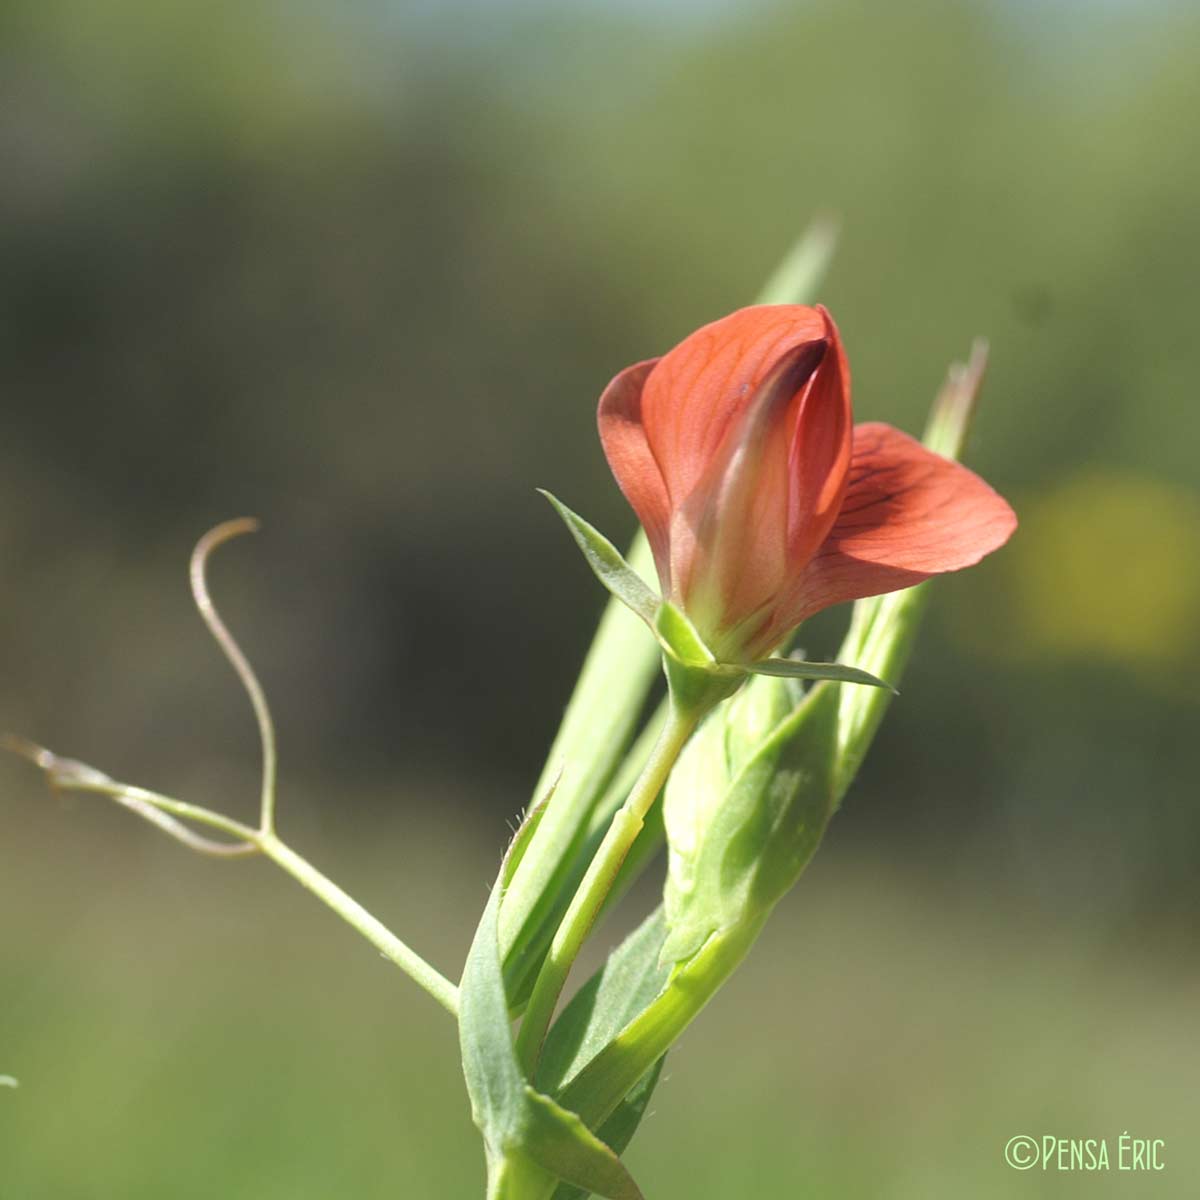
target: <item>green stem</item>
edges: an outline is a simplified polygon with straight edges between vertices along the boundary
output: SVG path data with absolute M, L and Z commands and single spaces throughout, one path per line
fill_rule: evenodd
M 511 1155 L 489 1161 L 486 1200 L 548 1200 L 557 1188 L 560 1181 L 554 1175 L 522 1155 Z
M 753 945 L 766 919 L 765 913 L 759 921 L 712 937 L 692 959 L 676 968 L 665 990 L 571 1080 L 556 1099 L 563 1107 L 578 1114 L 591 1129 L 598 1129 L 638 1081 L 671 1047 L 734 971 Z M 535 1172 L 511 1179 L 497 1171 L 500 1182 L 509 1186 L 488 1195 L 499 1200 L 552 1200 L 559 1182 L 550 1172 Z
M 344 891 L 272 833 L 262 832 L 255 839 L 263 853 L 331 909 L 419 985 L 452 1015 L 457 1017 L 459 1004 L 458 988 L 402 941 Z
M 184 826 L 164 830 L 197 850 L 212 854 L 262 853 L 314 894 L 403 971 L 454 1016 L 458 1015 L 458 988 L 383 925 L 349 895 L 278 838 L 273 831 L 252 828 L 222 814 L 134 786 L 117 782 L 82 764 L 63 765 L 66 761 L 39 747 L 23 746 L 20 752 L 46 770 L 57 787 L 73 790 L 90 791 L 107 795 L 151 820 L 155 814 L 168 814 L 171 819 L 199 823 L 241 840 L 233 844 L 214 843 L 199 839 Z
M 499 937 L 509 998 L 516 1000 L 525 995 L 562 912 L 554 909 L 558 898 L 570 897 L 583 864 L 576 861 L 584 831 L 601 795 L 616 773 L 635 730 L 636 718 L 660 668 L 658 649 L 642 622 L 614 597 L 607 606 L 533 795 L 534 804 L 554 793 L 506 891 L 499 918 Z M 648 578 L 654 573 L 653 559 L 645 534 L 640 532 L 627 553 L 631 567 Z
M 95 778 L 86 777 L 58 776 L 51 771 L 52 782 L 61 789 L 92 792 L 108 796 L 127 805 L 144 806 L 180 819 L 204 825 L 239 839 L 243 845 L 257 845 L 258 831 L 222 814 L 135 786 L 117 782 L 97 773 Z M 57 758 L 49 752 L 44 752 L 53 760 Z
M 517 1056 L 526 1074 L 532 1078 L 542 1044 L 571 967 L 629 851 L 643 827 L 645 816 L 661 791 L 674 764 L 703 712 L 697 706 L 684 709 L 674 703 L 654 749 L 622 807 L 617 811 L 556 932 L 533 989 L 516 1041 Z

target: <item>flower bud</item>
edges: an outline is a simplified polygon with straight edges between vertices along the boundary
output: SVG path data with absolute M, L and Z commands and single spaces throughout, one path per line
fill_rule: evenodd
M 666 787 L 663 810 L 669 853 L 664 902 L 668 934 L 661 954 L 664 962 L 684 961 L 698 950 L 711 934 L 757 924 L 795 881 L 816 848 L 835 805 L 836 728 L 839 684 L 821 683 L 804 697 L 796 680 L 756 675 L 726 704 L 711 713 L 686 748 Z

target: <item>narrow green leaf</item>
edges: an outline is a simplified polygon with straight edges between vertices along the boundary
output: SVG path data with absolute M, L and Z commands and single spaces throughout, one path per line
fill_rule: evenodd
M 661 1077 L 666 1057 L 665 1053 L 657 1059 L 652 1067 L 641 1078 L 599 1128 L 598 1134 L 616 1153 L 621 1154 L 627 1148 L 646 1113 L 651 1099 Z
M 598 1129 L 598 1136 L 619 1155 L 624 1152 L 646 1113 L 650 1100 L 660 1078 L 665 1060 L 664 1054 L 641 1078 Z M 574 1185 L 563 1183 L 555 1190 L 552 1200 L 584 1200 L 590 1193 Z
M 537 1078 L 538 1086 L 554 1095 L 563 1087 L 663 989 L 669 976 L 669 969 L 659 965 L 658 957 L 666 931 L 661 906 L 631 933 L 569 1002 L 549 1032 L 543 1050 Z
M 828 215 L 815 218 L 782 261 L 756 299 L 757 304 L 796 304 L 811 303 L 822 278 L 826 272 L 836 247 L 838 230 L 836 220 Z
M 553 506 L 568 528 L 593 572 L 603 585 L 653 630 L 660 600 L 626 561 L 613 544 L 591 525 L 547 491 L 538 489 Z
M 514 1009 L 523 1004 L 557 925 L 590 857 L 586 846 L 600 805 L 605 805 L 623 757 L 628 751 L 647 692 L 661 672 L 659 646 L 646 635 L 645 625 L 614 596 L 608 603 L 534 793 L 538 797 L 556 786 L 525 856 L 514 873 L 500 910 L 500 941 L 507 995 Z M 641 575 L 654 569 L 646 536 L 640 532 L 630 548 L 628 562 Z M 652 738 L 637 750 L 629 782 L 636 777 L 653 743 Z M 611 807 L 613 812 L 629 791 L 626 784 Z
M 506 854 L 468 953 L 460 986 L 459 1030 L 463 1067 L 474 1120 L 489 1147 L 504 1148 L 519 1141 L 526 1117 L 525 1080 L 516 1061 L 497 943 L 497 915 L 511 866 L 518 860 L 536 822 L 528 819 L 521 827 Z
M 464 1071 L 474 1119 L 483 1136 L 493 1182 L 512 1174 L 517 1163 L 532 1161 L 552 1175 L 611 1200 L 642 1200 L 640 1191 L 617 1155 L 583 1124 L 580 1118 L 529 1086 L 517 1063 L 504 986 L 498 942 L 498 914 L 503 891 L 540 815 L 541 808 L 522 827 L 506 855 L 468 953 L 460 990 L 460 1041 Z
M 552 1095 L 565 1086 L 659 994 L 668 982 L 669 970 L 657 962 L 666 931 L 661 906 L 632 932 L 566 1006 L 547 1037 L 539 1067 L 538 1083 Z M 644 1075 L 597 1131 L 602 1140 L 617 1153 L 623 1153 L 640 1124 L 659 1078 L 664 1060 L 660 1058 Z M 587 1193 L 565 1184 L 556 1191 L 553 1200 L 579 1200 Z
M 762 921 L 711 937 L 698 952 L 685 963 L 678 964 L 665 991 L 581 1071 L 562 1094 L 561 1102 L 578 1112 L 583 1120 L 599 1125 L 607 1120 L 650 1070 L 664 1056 L 750 950 L 762 927 Z
M 522 1153 L 567 1183 L 610 1200 L 643 1200 L 642 1193 L 616 1154 L 587 1128 L 578 1115 L 561 1107 L 548 1097 L 527 1086 L 525 1090 L 528 1118 L 521 1147 Z
M 860 668 L 837 663 L 817 663 L 798 659 L 771 658 L 749 664 L 746 668 L 750 673 L 802 680 L 826 680 L 857 684 L 884 689 L 895 694 L 895 689 L 878 677 Z
M 974 414 L 987 366 L 988 347 L 985 339 L 975 339 L 966 363 L 952 363 L 942 387 L 934 401 L 923 436 L 924 444 L 936 453 L 955 460 L 960 460 Z

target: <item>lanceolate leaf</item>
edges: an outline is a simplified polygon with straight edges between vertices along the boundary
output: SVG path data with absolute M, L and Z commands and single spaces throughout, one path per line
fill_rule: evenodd
M 613 1112 L 599 1127 L 598 1136 L 618 1154 L 624 1152 L 646 1112 L 651 1098 L 659 1080 L 665 1060 L 665 1055 L 660 1057 L 619 1104 Z M 583 1200 L 590 1193 L 572 1184 L 563 1183 L 554 1191 L 552 1200 Z
M 546 1091 L 556 1093 L 564 1086 L 664 989 L 670 970 L 657 962 L 666 931 L 661 907 L 643 922 L 609 957 L 603 966 L 571 1000 L 547 1036 L 537 1080 Z M 641 1122 L 659 1078 L 664 1060 L 660 1058 L 600 1127 L 597 1134 L 617 1153 L 624 1152 Z M 565 1184 L 554 1193 L 554 1200 L 578 1200 L 587 1193 Z
M 528 1114 L 521 1150 L 532 1160 L 564 1181 L 582 1190 L 613 1200 L 643 1200 L 642 1193 L 614 1151 L 589 1130 L 578 1115 L 561 1107 L 549 1098 L 527 1086 L 525 1092 Z
M 557 1177 L 610 1200 L 642 1200 L 640 1191 L 615 1153 L 588 1130 L 578 1116 L 531 1088 L 523 1076 L 516 1058 L 498 947 L 497 919 L 501 896 L 510 876 L 510 864 L 518 857 L 534 823 L 525 823 L 504 861 L 469 952 L 460 990 L 460 1040 L 464 1070 L 474 1120 L 483 1135 L 492 1182 L 517 1174 L 518 1165 L 531 1163 L 547 1172 L 550 1181 Z
M 825 680 L 863 685 L 887 690 L 894 693 L 895 689 L 883 680 L 860 668 L 837 663 L 820 663 L 788 658 L 771 658 L 752 663 L 746 668 L 750 673 L 804 680 Z
M 506 855 L 467 956 L 460 988 L 460 1043 L 464 1073 L 475 1122 L 483 1134 L 489 1150 L 501 1150 L 519 1138 L 525 1115 L 524 1080 L 516 1060 L 496 941 L 497 912 L 512 864 L 520 857 L 520 846 L 532 833 L 533 821 L 525 821 Z
M 755 300 L 755 304 L 800 304 L 813 302 L 819 284 L 828 269 L 837 241 L 837 223 L 831 216 L 818 216 L 792 247 Z
M 549 492 L 542 490 L 541 494 L 551 503 L 568 528 L 592 570 L 603 585 L 645 622 L 653 631 L 660 600 L 629 565 L 613 544 L 591 525 L 567 507 Z
M 669 977 L 669 969 L 659 965 L 658 959 L 665 933 L 663 913 L 660 907 L 644 921 L 608 958 L 604 964 L 569 1002 L 547 1036 L 537 1076 L 538 1086 L 555 1095 L 634 1017 L 661 992 Z
M 654 679 L 661 676 L 659 647 L 647 636 L 644 624 L 615 597 L 608 604 L 534 794 L 541 797 L 558 781 L 530 843 L 530 849 L 514 873 L 500 911 L 500 940 L 508 999 L 515 1009 L 522 1004 L 555 929 L 591 854 L 586 851 L 591 829 L 633 737 L 638 716 Z M 632 568 L 641 574 L 654 568 L 645 534 L 639 533 L 627 556 Z M 633 751 L 632 774 L 602 821 L 605 827 L 648 755 L 653 738 Z

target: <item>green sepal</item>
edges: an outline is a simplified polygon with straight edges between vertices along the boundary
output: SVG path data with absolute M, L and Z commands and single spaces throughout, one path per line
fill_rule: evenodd
M 653 628 L 663 648 L 681 665 L 707 671 L 716 671 L 722 669 L 687 616 L 673 604 L 668 601 L 661 604 L 655 615 Z
M 642 1200 L 641 1192 L 616 1154 L 585 1126 L 578 1116 L 532 1088 L 522 1074 L 516 1056 L 503 981 L 498 941 L 498 912 L 503 891 L 540 815 L 540 808 L 523 824 L 506 855 L 472 943 L 460 987 L 459 1028 L 463 1067 L 475 1123 L 483 1135 L 488 1163 L 490 1195 L 518 1197 L 516 1178 L 528 1179 L 531 1165 L 553 1178 L 563 1179 L 609 1200 Z
M 860 668 L 839 663 L 821 663 L 792 658 L 770 658 L 747 664 L 748 673 L 802 680 L 843 682 L 885 689 L 894 694 L 898 694 L 895 688 L 880 678 Z
M 686 615 L 672 603 L 660 600 L 608 539 L 549 492 L 539 488 L 567 526 L 590 568 L 607 590 L 647 624 L 665 651 L 667 671 L 675 692 L 681 699 L 693 692 L 709 697 L 714 691 L 726 696 L 736 689 L 739 679 L 747 674 L 763 674 L 815 681 L 830 680 L 894 690 L 888 683 L 862 669 L 838 663 L 816 663 L 787 658 L 771 658 L 747 664 L 719 663 Z M 725 681 L 714 687 L 712 677 Z
M 610 541 L 590 524 L 546 490 L 538 489 L 554 508 L 569 530 L 590 568 L 606 589 L 646 623 L 652 631 L 656 629 L 656 617 L 661 601 Z
M 669 602 L 660 600 L 608 539 L 549 492 L 539 489 L 564 521 L 596 577 L 619 600 L 647 624 L 663 651 L 664 664 L 673 695 L 683 707 L 705 711 L 737 689 L 747 672 L 747 668 L 718 662 L 684 613 Z
M 748 675 L 743 667 L 718 662 L 684 612 L 667 600 L 659 607 L 654 629 L 664 652 L 663 662 L 673 703 L 679 710 L 700 713 L 707 712 L 738 689 Z

